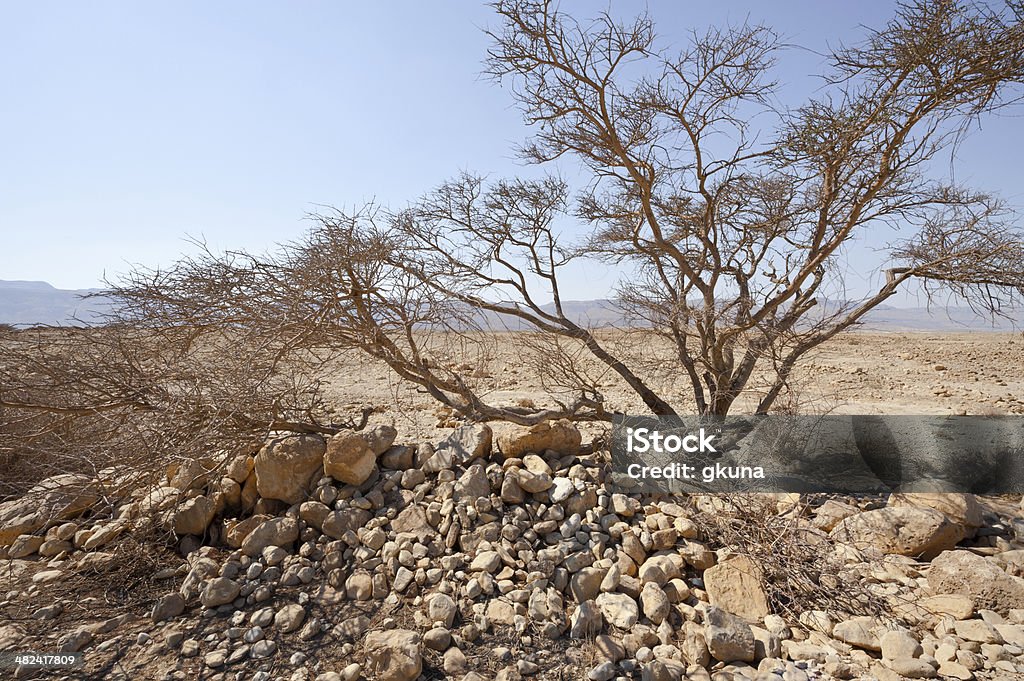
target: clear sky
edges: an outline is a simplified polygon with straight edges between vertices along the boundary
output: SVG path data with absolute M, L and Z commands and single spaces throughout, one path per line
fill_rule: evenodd
M 498 23 L 486 6 L 473 2 L 392 1 L 380 2 L 0 2 L 0 279 L 45 280 L 61 288 L 93 287 L 132 264 L 166 265 L 189 248 L 185 235 L 203 236 L 215 247 L 241 247 L 259 251 L 299 236 L 308 226 L 303 217 L 322 203 L 351 208 L 372 199 L 398 207 L 463 169 L 498 176 L 527 172 L 514 157 L 512 147 L 528 135 L 508 93 L 479 76 L 488 41 L 481 28 Z M 746 18 L 771 23 L 792 43 L 817 51 L 859 35 L 859 25 L 880 26 L 894 7 L 891 1 L 696 2 L 653 0 L 647 4 L 663 42 L 681 44 L 689 29 Z M 993 119 L 961 149 L 957 178 L 997 191 L 1017 206 L 1024 204 L 1020 170 L 1024 136 L 1020 118 Z M 796 94 L 810 93 L 822 57 L 794 49 L 785 55 L 777 76 Z M 568 299 L 606 296 L 610 278 L 594 280 L 578 271 L 567 286 Z M 583 18 L 602 4 L 564 1 L 562 8 Z M 612 12 L 626 15 L 643 4 L 613 1 Z M 872 269 L 865 250 L 854 256 L 859 271 Z

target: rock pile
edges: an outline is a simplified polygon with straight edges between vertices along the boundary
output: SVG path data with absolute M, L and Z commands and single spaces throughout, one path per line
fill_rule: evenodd
M 394 427 L 331 436 L 287 435 L 268 441 L 258 452 L 219 463 L 194 461 L 169 472 L 166 484 L 136 492 L 104 519 L 81 516 L 94 500 L 83 485 L 53 478 L 24 500 L 0 504 L 0 545 L 8 560 L 1 576 L 10 585 L 0 607 L 8 609 L 46 594 L 52 583 L 87 569 L 116 569 L 118 539 L 148 523 L 176 533 L 184 560 L 163 575 L 172 584 L 146 610 L 88 622 L 71 616 L 72 602 L 51 603 L 30 613 L 36 631 L 18 622 L 0 623 L 0 649 L 85 651 L 92 674 L 122 678 L 411 681 L 418 677 L 508 681 L 531 678 L 760 680 L 946 678 L 1011 678 L 1024 672 L 1024 553 L 1015 543 L 1011 519 L 983 509 L 971 495 L 894 495 L 886 506 L 853 500 L 820 502 L 813 511 L 791 499 L 770 499 L 774 508 L 820 540 L 819 549 L 843 557 L 846 571 L 889 606 L 871 616 L 806 609 L 793 620 L 775 614 L 763 567 L 731 546 L 716 546 L 701 522 L 704 511 L 724 512 L 721 499 L 660 499 L 614 493 L 604 486 L 605 466 L 597 456 L 581 456 L 579 432 L 567 421 L 531 428 L 464 426 L 437 444 L 397 445 Z

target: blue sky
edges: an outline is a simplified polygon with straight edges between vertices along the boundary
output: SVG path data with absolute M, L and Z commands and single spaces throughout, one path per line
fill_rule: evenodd
M 0 279 L 46 280 L 62 288 L 92 287 L 134 264 L 167 265 L 188 248 L 185 235 L 204 236 L 215 248 L 240 247 L 260 251 L 299 236 L 308 226 L 303 217 L 322 203 L 351 208 L 372 200 L 398 207 L 463 169 L 497 176 L 537 172 L 522 168 L 511 149 L 528 135 L 508 93 L 478 75 L 488 42 L 481 28 L 497 23 L 487 7 L 473 2 L 217 2 L 134 3 L 0 2 Z M 879 26 L 892 11 L 893 2 L 676 2 L 653 0 L 647 4 L 663 42 L 681 44 L 688 29 L 747 18 L 772 24 L 791 42 L 815 50 L 858 36 L 860 24 Z M 1024 137 L 1018 117 L 993 119 L 961 149 L 957 178 L 997 191 L 1017 206 L 1023 204 L 1019 155 Z M 821 58 L 809 51 L 790 50 L 777 74 L 795 97 L 811 91 Z M 612 280 L 580 269 L 567 285 L 567 298 L 592 298 L 607 294 Z M 850 258 L 856 270 L 869 273 L 873 265 L 868 249 L 858 249 Z M 597 4 L 565 1 L 562 8 L 585 18 Z M 616 1 L 612 13 L 627 14 L 640 4 Z

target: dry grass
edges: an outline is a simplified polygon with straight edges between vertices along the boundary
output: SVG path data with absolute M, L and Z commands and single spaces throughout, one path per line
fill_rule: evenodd
M 772 611 L 796 622 L 802 612 L 817 610 L 827 612 L 836 622 L 859 614 L 887 618 L 890 608 L 886 601 L 870 591 L 860 577 L 847 570 L 843 560 L 836 552 L 836 545 L 828 535 L 798 522 L 798 515 L 802 510 L 780 515 L 775 507 L 775 499 L 770 495 L 718 495 L 729 507 L 729 513 L 699 512 L 694 520 L 703 530 L 704 538 L 712 548 L 722 547 L 750 558 L 762 572 L 761 578 Z

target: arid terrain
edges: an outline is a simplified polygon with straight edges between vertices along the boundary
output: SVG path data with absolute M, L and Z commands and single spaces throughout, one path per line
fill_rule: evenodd
M 799 681 L 838 679 L 897 681 L 905 678 L 1024 679 L 1024 520 L 1019 497 L 977 498 L 969 494 L 896 494 L 853 499 L 824 495 L 627 495 L 607 486 L 607 453 L 586 446 L 604 425 L 560 422 L 534 427 L 461 423 L 381 368 L 351 356 L 332 373 L 328 393 L 340 416 L 377 406 L 367 428 L 331 436 L 286 434 L 241 453 L 202 453 L 141 484 L 122 469 L 52 477 L 20 497 L 0 503 L 0 661 L 12 678 L 173 679 L 332 681 L 490 680 Z M 849 333 L 813 356 L 800 371 L 793 407 L 807 413 L 1024 414 L 1024 339 L 1006 333 L 860 333 Z M 531 346 L 515 333 L 484 337 L 485 358 L 458 368 L 498 402 L 543 404 L 551 398 L 531 370 Z M 633 335 L 608 331 L 602 341 L 630 348 L 648 365 L 650 384 L 683 394 L 686 387 L 652 348 Z M 39 671 L 1 655 L 28 652 L 82 654 L 82 667 Z M 600 382 L 609 409 L 639 411 L 638 403 L 606 375 Z
M 798 368 L 793 382 L 799 413 L 884 414 L 945 414 L 1000 415 L 1024 414 L 1024 337 L 1021 333 L 970 331 L 954 333 L 853 331 L 840 336 L 812 353 Z M 435 427 L 449 422 L 432 397 L 399 380 L 382 364 L 368 363 L 363 355 L 353 352 L 329 379 L 329 395 L 343 414 L 369 404 L 381 407 L 376 419 L 391 420 L 400 433 L 413 437 L 432 437 L 442 433 Z M 522 334 L 512 333 L 493 334 L 485 344 L 484 360 L 464 366 L 468 376 L 486 388 L 487 397 L 497 403 L 512 404 L 526 399 L 542 407 L 551 401 L 526 359 L 532 359 L 533 350 L 522 343 Z M 630 354 L 650 366 L 651 384 L 684 402 L 690 388 L 676 363 L 664 361 L 671 356 L 655 349 L 642 353 L 634 349 Z M 616 375 L 603 371 L 601 385 L 609 410 L 644 414 L 643 404 Z M 641 332 L 604 331 L 602 340 L 616 347 L 628 347 Z M 733 413 L 749 413 L 755 402 L 752 397 L 740 398 Z

